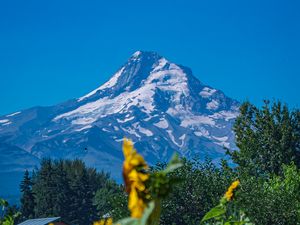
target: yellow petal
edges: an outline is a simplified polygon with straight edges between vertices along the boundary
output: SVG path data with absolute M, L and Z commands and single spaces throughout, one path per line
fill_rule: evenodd
M 145 205 L 143 201 L 140 198 L 136 205 L 132 208 L 131 213 L 131 217 L 136 218 L 141 218 L 143 214 L 144 208 L 145 210 Z
M 145 190 L 145 185 L 141 182 L 133 182 L 132 184 L 133 188 L 134 188 L 140 191 L 141 192 Z
M 108 218 L 107 222 L 106 220 L 106 225 L 112 225 L 113 223 L 113 222 L 112 218 Z
M 233 189 L 236 189 L 239 184 L 240 184 L 240 181 L 238 180 L 236 181 L 234 181 L 231 186 Z
M 101 221 L 96 221 L 92 224 L 95 225 L 104 225 L 105 223 L 105 221 L 103 220 L 99 220 Z
M 141 181 L 145 181 L 149 179 L 149 174 L 141 173 L 139 173 L 139 178 Z
M 130 161 L 131 164 L 135 166 L 140 165 L 145 165 L 145 162 L 142 156 L 138 154 L 135 154 Z
M 129 198 L 128 207 L 130 210 L 134 208 L 138 203 L 138 194 L 136 190 L 134 189 L 132 189 L 129 195 Z

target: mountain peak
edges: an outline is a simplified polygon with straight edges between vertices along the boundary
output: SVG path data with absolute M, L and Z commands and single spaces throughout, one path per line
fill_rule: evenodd
M 149 162 L 154 164 L 158 161 L 167 161 L 175 151 L 186 157 L 191 158 L 195 156 L 210 157 L 216 161 L 224 156 L 224 148 L 235 148 L 234 141 L 235 136 L 232 131 L 232 124 L 238 113 L 238 102 L 229 98 L 222 92 L 206 85 L 201 83 L 188 68 L 176 64 L 169 61 L 155 52 L 136 51 L 128 60 L 108 81 L 95 90 L 76 101 L 69 101 L 55 106 L 34 108 L 17 113 L 0 117 L 0 139 L 5 142 L 5 146 L 0 144 L 0 154 L 7 154 L 4 161 L 0 159 L 0 171 L 7 170 L 10 177 L 15 171 L 16 165 L 27 170 L 30 165 L 36 165 L 38 160 L 46 157 L 57 158 L 82 158 L 88 165 L 111 173 L 113 177 L 118 177 L 117 168 L 121 168 L 122 160 L 121 143 L 124 136 L 133 140 L 137 149 L 142 153 Z M 17 147 L 15 151 L 11 153 L 12 145 Z M 26 164 L 22 163 L 26 155 Z M 29 158 L 24 152 L 29 154 Z
M 121 68 L 105 83 L 98 88 L 94 90 L 86 95 L 78 99 L 79 102 L 88 98 L 95 95 L 95 94 L 105 90 L 110 89 L 108 92 L 118 94 L 122 91 L 126 90 L 127 91 L 131 91 L 140 85 L 142 81 L 146 79 L 153 70 L 159 67 L 163 68 L 166 64 L 170 64 L 165 58 L 161 56 L 157 53 L 152 51 L 139 51 L 141 50 L 135 52 Z
M 138 50 L 129 58 L 127 62 L 123 67 L 131 67 L 138 64 L 142 66 L 140 67 L 149 66 L 153 66 L 153 65 L 158 63 L 161 59 L 167 60 L 156 52 L 152 51 L 142 51 Z
M 142 59 L 140 58 L 148 59 L 148 60 L 152 58 L 152 59 L 157 60 L 158 60 L 163 57 L 156 52 L 152 51 L 143 51 L 139 50 L 135 52 L 130 58 L 131 59 Z

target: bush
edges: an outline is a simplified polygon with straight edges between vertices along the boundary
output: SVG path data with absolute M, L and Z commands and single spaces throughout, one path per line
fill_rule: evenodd
M 253 177 L 245 176 L 243 178 L 243 184 L 241 187 L 241 192 L 237 201 L 239 206 L 245 210 L 245 212 L 254 223 L 261 225 L 294 225 L 300 223 L 300 170 L 293 164 L 288 166 L 284 165 L 283 168 L 283 176 L 274 175 L 267 179 L 257 179 Z

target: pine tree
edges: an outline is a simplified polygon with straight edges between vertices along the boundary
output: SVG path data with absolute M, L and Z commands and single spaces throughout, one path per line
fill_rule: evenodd
M 105 183 L 110 182 L 114 183 L 110 179 L 108 174 L 102 172 L 98 173 L 95 169 L 87 168 L 81 160 L 75 160 L 73 161 L 69 160 L 53 161 L 49 159 L 42 159 L 40 168 L 35 173 L 34 178 L 34 182 L 32 189 L 35 199 L 35 204 L 34 211 L 36 217 L 43 217 L 60 216 L 62 219 L 70 224 L 79 225 L 83 225 L 90 224 L 94 221 L 99 218 L 94 200 L 95 194 L 97 190 L 105 187 Z
M 34 196 L 32 192 L 32 184 L 33 184 L 29 175 L 29 173 L 27 169 L 24 174 L 24 176 L 23 180 L 20 185 L 20 189 L 22 194 L 21 201 L 21 207 L 20 209 L 22 214 L 22 218 L 23 220 L 31 218 L 35 217 L 34 216 Z
M 69 223 L 73 224 L 78 225 L 90 224 L 93 220 L 94 211 L 93 200 L 94 194 L 92 188 L 85 165 L 82 161 L 76 160 L 70 163 L 69 162 L 68 175 L 71 177 L 70 182 L 71 182 L 70 186 L 72 194 L 71 197 L 71 201 L 69 209 L 69 217 L 74 219 Z
M 41 167 L 36 176 L 36 182 L 33 186 L 33 192 L 35 195 L 35 200 L 36 204 L 35 209 L 35 215 L 38 217 L 44 217 L 55 216 L 54 213 L 54 208 L 55 200 L 54 196 L 58 193 L 55 193 L 55 189 L 54 172 L 52 160 L 48 159 L 43 159 L 41 162 Z
M 68 222 L 73 218 L 69 218 L 69 209 L 68 209 L 70 202 L 70 195 L 71 191 L 69 185 L 69 180 L 68 180 L 66 172 L 64 168 L 64 163 L 61 159 L 60 161 L 54 163 L 54 175 L 53 179 L 54 185 L 54 191 L 56 194 L 54 197 L 53 213 L 57 216 L 60 216 L 64 221 Z

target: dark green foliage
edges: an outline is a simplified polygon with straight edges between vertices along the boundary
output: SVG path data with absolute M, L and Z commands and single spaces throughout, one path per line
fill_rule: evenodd
M 110 201 L 112 209 L 113 209 L 111 213 L 112 216 L 116 221 L 122 218 L 125 218 L 129 216 L 130 214 L 128 208 L 128 197 L 126 193 L 124 188 L 121 188 L 121 192 L 118 192 L 112 196 Z
M 32 183 L 28 181 L 29 177 L 28 172 L 25 172 L 24 179 L 21 186 L 24 190 L 27 190 L 28 182 L 31 186 L 35 204 L 31 207 L 34 213 L 34 217 L 29 213 L 23 215 L 23 220 L 33 217 L 39 218 L 43 217 L 60 216 L 62 219 L 70 224 L 79 225 L 83 225 L 90 224 L 104 215 L 111 212 L 112 208 L 108 200 L 113 198 L 114 194 L 121 194 L 121 189 L 115 182 L 111 180 L 108 174 L 101 172 L 96 172 L 96 169 L 87 168 L 81 160 L 66 160 L 54 161 L 50 159 L 45 159 L 41 161 L 41 165 L 39 169 L 33 173 Z M 23 196 L 22 207 L 27 210 L 27 206 L 32 202 L 30 198 Z M 104 193 L 101 200 L 102 208 L 100 206 L 100 196 L 95 193 Z
M 179 224 L 199 224 L 204 214 L 207 212 L 219 202 L 219 198 L 224 195 L 227 188 L 236 177 L 236 175 L 233 170 L 229 168 L 225 161 L 222 164 L 219 168 L 208 159 L 204 163 L 197 159 L 190 161 L 183 158 L 183 166 L 171 173 L 170 178 L 177 183 L 173 186 L 171 194 L 167 196 L 162 193 L 163 200 L 162 203 L 162 215 L 160 223 L 162 225 Z M 106 200 L 111 204 L 113 210 L 111 214 L 115 221 L 121 218 L 129 216 L 127 208 L 127 197 L 124 192 L 118 193 L 114 195 L 111 201 L 104 196 L 108 193 L 103 191 L 98 191 L 96 197 L 98 201 L 98 206 L 107 207 Z M 152 173 L 166 169 L 166 163 L 160 163 L 151 169 Z M 153 193 L 155 197 L 155 190 L 151 190 Z M 159 185 L 165 185 L 160 183 Z M 104 204 L 99 204 L 101 202 Z
M 21 199 L 21 206 L 20 210 L 22 214 L 22 218 L 33 218 L 34 216 L 34 198 L 32 190 L 32 184 L 33 184 L 28 171 L 26 170 L 24 174 L 24 176 L 23 180 L 20 185 L 20 190 L 22 194 Z
M 129 216 L 129 212 L 127 208 L 127 196 L 125 193 L 124 187 L 116 185 L 114 182 L 107 182 L 104 186 L 97 190 L 94 200 L 95 207 L 96 205 L 98 218 L 104 216 L 111 216 L 116 220 Z
M 241 182 L 241 190 L 237 198 L 239 207 L 243 209 L 252 222 L 261 225 L 300 224 L 300 204 L 300 181 L 299 177 L 300 159 L 300 114 L 299 110 L 290 111 L 286 105 L 276 102 L 271 105 L 266 100 L 264 106 L 260 109 L 247 102 L 242 105 L 240 109 L 241 113 L 237 119 L 234 128 L 236 135 L 236 141 L 239 151 L 230 153 L 234 162 L 238 165 L 237 169 Z M 285 166 L 291 164 L 293 166 Z
M 283 166 L 283 176 L 271 175 L 270 179 L 263 179 L 261 178 L 257 179 L 253 177 L 245 176 L 242 180 L 241 190 L 237 199 L 237 203 L 239 207 L 244 209 L 245 212 L 252 222 L 259 225 L 270 225 L 268 224 L 277 225 L 293 225 L 300 224 L 300 171 L 294 164 L 289 166 Z
M 250 221 L 258 225 L 263 225 L 300 224 L 300 181 L 299 177 L 300 159 L 300 114 L 298 110 L 291 111 L 284 105 L 279 102 L 275 102 L 270 107 L 270 103 L 266 101 L 264 106 L 260 109 L 247 102 L 241 106 L 241 114 L 237 119 L 234 128 L 236 135 L 236 141 L 239 151 L 231 152 L 232 159 L 238 166 L 234 169 L 230 169 L 224 161 L 221 168 L 217 168 L 209 162 L 203 163 L 187 161 L 184 166 L 178 171 L 180 177 L 184 180 L 181 184 L 176 186 L 172 194 L 164 203 L 162 219 L 162 224 L 198 224 L 204 214 L 217 204 L 220 198 L 225 192 L 230 183 L 238 177 L 241 182 L 241 188 L 238 192 L 236 197 L 237 203 L 236 208 L 246 213 Z M 292 166 L 286 166 L 292 164 Z
M 179 177 L 183 180 L 181 183 L 176 185 L 171 195 L 167 199 L 163 201 L 161 224 L 167 225 L 174 224 L 199 224 L 204 214 L 217 204 L 220 198 L 226 190 L 228 185 L 234 180 L 234 174 L 231 169 L 230 170 L 224 162 L 223 168 L 217 168 L 209 159 L 202 163 L 198 160 L 188 161 L 184 159 L 184 165 L 173 173 L 173 176 Z
M 70 214 L 70 218 L 69 221 L 73 224 L 91 224 L 95 218 L 96 212 L 96 208 L 94 207 L 92 202 L 94 194 L 94 190 L 92 180 L 90 174 L 92 171 L 87 170 L 84 163 L 80 160 L 76 160 L 71 162 L 66 163 L 66 170 L 68 174 L 70 188 L 69 197 L 69 201 L 70 201 L 68 206 Z
M 39 171 L 37 171 L 37 174 L 35 178 L 35 182 L 33 185 L 32 189 L 35 196 L 35 201 L 36 205 L 34 209 L 35 209 L 35 216 L 38 217 L 43 217 L 56 216 L 54 213 L 55 203 L 56 203 L 55 199 L 55 195 L 56 195 L 58 190 L 55 189 L 56 185 L 54 174 L 55 170 L 53 166 L 53 162 L 49 159 L 45 159 L 41 161 L 41 166 Z
M 12 225 L 17 224 L 20 218 L 21 214 L 18 209 L 14 204 L 14 206 L 10 206 L 7 201 L 1 198 L 0 199 L 0 225 Z
M 174 171 L 178 170 L 179 168 L 183 166 L 182 162 L 177 154 L 174 154 L 172 158 L 170 160 L 168 164 L 158 164 L 156 167 L 151 169 L 152 171 L 150 175 L 150 179 L 148 180 L 148 184 L 145 184 L 149 187 L 149 191 L 152 200 L 158 199 L 162 200 L 168 197 L 171 192 L 173 191 L 173 187 L 181 181 L 183 179 L 179 176 L 179 172 L 177 175 Z
M 266 176 L 269 174 L 280 174 L 282 171 L 282 164 L 289 164 L 293 161 L 299 168 L 300 164 L 300 114 L 299 110 L 290 111 L 286 105 L 282 105 L 280 102 L 276 102 L 271 105 L 267 100 L 261 110 L 248 102 L 244 103 L 240 108 L 240 116 L 238 117 L 234 126 L 234 131 L 236 134 L 236 144 L 239 150 L 232 153 L 230 153 L 234 162 L 238 165 L 240 169 L 246 170 L 245 172 L 255 176 Z
M 71 221 L 72 219 L 69 214 L 69 206 L 71 201 L 70 198 L 71 189 L 69 185 L 70 180 L 67 177 L 67 173 L 64 167 L 64 161 L 60 160 L 61 161 L 56 162 L 54 168 L 54 177 L 53 177 L 55 182 L 54 185 L 54 189 L 58 192 L 54 195 L 55 201 L 55 203 L 53 207 L 53 213 L 54 215 L 58 215 L 63 218 L 64 218 L 65 221 Z

